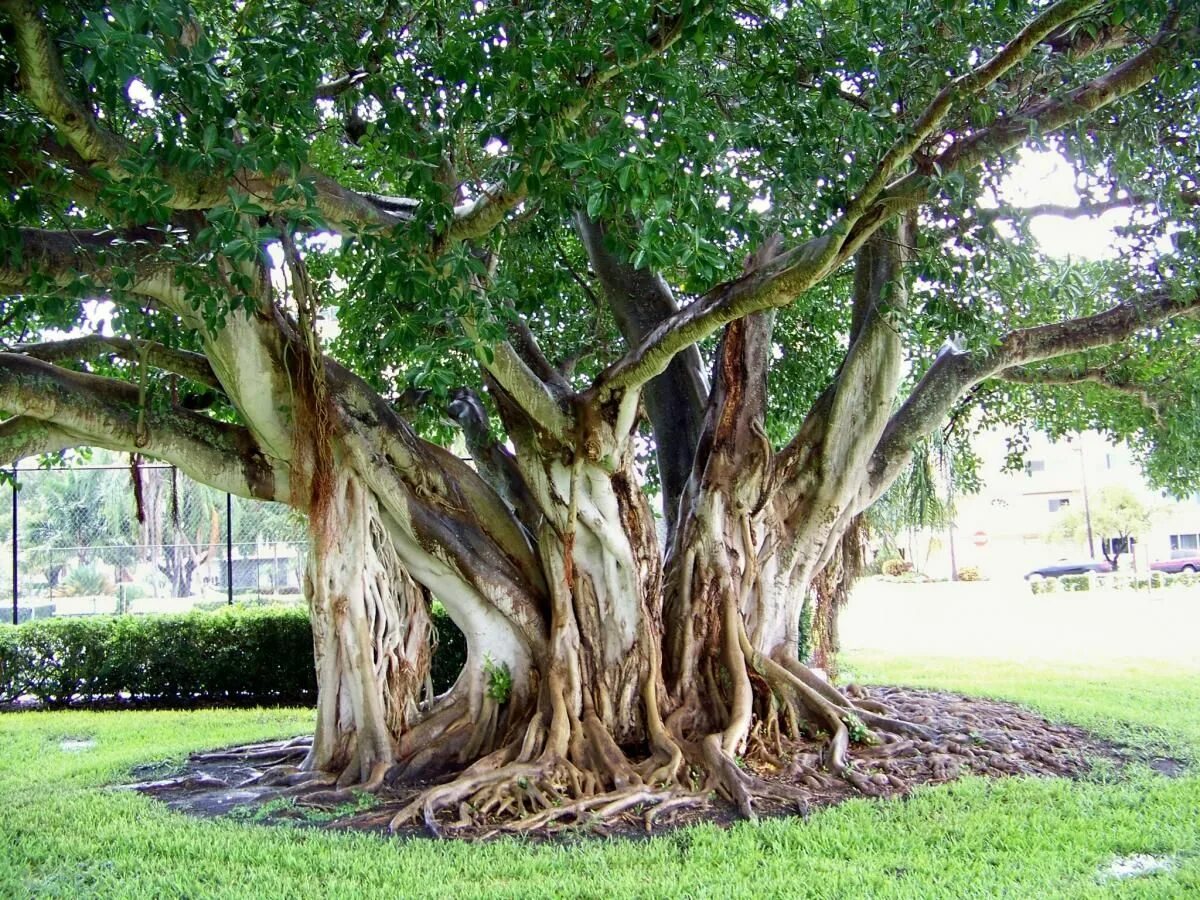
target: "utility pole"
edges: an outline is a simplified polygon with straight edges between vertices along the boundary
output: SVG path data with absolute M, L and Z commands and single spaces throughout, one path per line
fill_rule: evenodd
M 1094 540 L 1090 512 L 1090 504 L 1087 484 L 1085 460 L 1082 442 L 1082 435 L 1080 435 L 1080 443 L 1075 450 L 1079 453 L 1084 511 L 1090 558 L 1094 560 L 1095 556 Z
M 227 589 L 227 604 L 232 606 L 234 602 L 234 576 L 232 530 L 232 494 L 226 493 L 226 567 Z
M 19 557 L 18 534 L 18 497 L 17 468 L 15 465 L 12 472 L 11 492 L 12 490 L 11 507 L 12 549 L 12 624 L 17 626 L 19 615 L 19 569 L 18 565 Z
M 948 501 L 948 527 L 949 549 L 952 582 L 958 582 L 958 569 L 956 556 L 955 535 L 955 511 L 952 463 L 947 465 L 946 470 Z

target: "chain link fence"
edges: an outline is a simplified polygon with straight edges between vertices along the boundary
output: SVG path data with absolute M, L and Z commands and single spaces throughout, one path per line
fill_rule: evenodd
M 173 467 L 143 463 L 136 467 L 110 464 L 55 468 L 22 468 L 12 471 L 11 497 L 0 512 L 0 595 L 14 623 L 54 616 L 164 612 L 212 609 L 229 603 L 300 603 L 307 544 L 304 521 L 283 505 L 236 498 L 194 482 Z

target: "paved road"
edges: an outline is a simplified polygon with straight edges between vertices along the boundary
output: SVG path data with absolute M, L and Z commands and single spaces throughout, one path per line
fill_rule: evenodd
M 1155 660 L 1200 669 L 1200 588 L 1177 588 L 1152 592 L 1103 591 L 1033 595 L 1023 580 L 954 584 L 900 584 L 869 578 L 858 585 L 840 620 L 843 650 L 879 651 L 891 654 L 1082 662 L 1111 661 L 1117 659 Z

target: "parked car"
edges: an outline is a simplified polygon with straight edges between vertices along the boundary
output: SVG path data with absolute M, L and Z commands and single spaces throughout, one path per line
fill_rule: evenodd
M 1200 556 L 1193 556 L 1155 561 L 1150 564 L 1151 570 L 1167 573 L 1179 573 L 1183 572 L 1194 573 L 1200 570 Z
M 1026 580 L 1093 573 L 1108 573 L 1113 571 L 1112 566 L 1106 561 L 1087 560 L 1079 561 L 1074 561 L 1063 558 L 1053 563 L 1040 567 L 1029 572 L 1025 576 Z

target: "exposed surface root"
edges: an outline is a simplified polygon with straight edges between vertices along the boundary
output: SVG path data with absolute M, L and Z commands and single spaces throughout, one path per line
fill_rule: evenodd
M 583 827 L 599 833 L 644 833 L 654 828 L 703 821 L 729 822 L 744 816 L 793 814 L 861 795 L 881 797 L 905 793 L 915 785 L 943 782 L 965 774 L 1075 776 L 1088 771 L 1088 757 L 1120 758 L 1112 749 L 1077 728 L 1054 725 L 1012 704 L 904 688 L 870 688 L 855 704 L 855 714 L 876 733 L 877 743 L 854 745 L 840 777 L 828 768 L 828 732 L 803 741 L 780 740 L 760 717 L 742 756 L 725 753 L 718 732 L 698 745 L 678 745 L 664 726 L 662 742 L 646 759 L 630 759 L 630 748 L 603 747 L 604 754 L 618 753 L 624 766 L 598 763 L 587 741 L 576 738 L 568 749 L 536 721 L 515 741 L 484 757 L 444 784 L 389 783 L 382 772 L 358 789 L 331 788 L 336 778 L 303 771 L 290 763 L 304 754 L 304 741 L 267 744 L 195 755 L 181 775 L 130 786 L 160 798 L 174 807 L 202 815 L 222 815 L 237 807 L 264 807 L 263 818 L 319 822 L 324 826 L 483 838 L 502 831 L 546 835 L 558 829 Z M 870 719 L 885 707 L 904 729 Z M 680 752 L 685 760 L 672 770 L 673 753 Z M 582 736 L 588 732 L 576 721 L 571 733 Z M 374 798 L 365 798 L 361 787 L 373 789 Z

